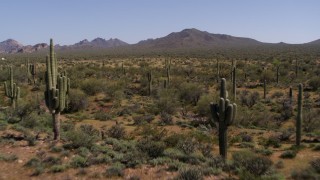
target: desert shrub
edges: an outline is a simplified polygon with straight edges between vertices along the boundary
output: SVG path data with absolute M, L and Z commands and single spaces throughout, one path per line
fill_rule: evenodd
M 271 146 L 275 148 L 279 148 L 281 146 L 281 142 L 279 138 L 280 137 L 274 136 L 270 136 L 267 140 L 265 144 L 265 147 L 267 147 Z
M 159 100 L 156 101 L 156 105 L 160 111 L 160 112 L 164 112 L 168 114 L 174 114 L 178 105 L 177 100 L 177 99 L 174 92 L 170 90 L 166 91 L 161 91 L 159 96 Z
M 281 120 L 287 120 L 293 116 L 293 104 L 290 99 L 284 99 L 282 103 L 282 106 L 280 110 L 281 118 Z
M 233 160 L 236 167 L 241 168 L 251 174 L 255 176 L 261 176 L 265 174 L 269 171 L 272 165 L 272 161 L 268 158 L 263 156 L 259 156 L 255 155 L 248 151 L 244 151 L 240 152 L 237 152 L 233 154 Z
M 214 101 L 214 98 L 208 94 L 203 94 L 200 98 L 197 104 L 196 110 L 197 114 L 201 116 L 208 117 L 210 116 L 210 111 L 209 104 Z
M 164 141 L 165 142 L 167 147 L 175 147 L 178 143 L 180 141 L 184 139 L 185 139 L 186 135 L 182 134 L 178 134 L 174 133 L 170 135 L 165 138 Z
M 287 159 L 291 159 L 295 157 L 296 155 L 296 151 L 290 150 L 286 150 L 288 151 L 284 151 L 280 156 L 280 158 Z
M 78 89 L 71 89 L 68 98 L 68 105 L 66 111 L 69 112 L 75 112 L 83 110 L 87 108 L 88 104 L 87 96 L 86 95 L 82 90 Z
M 278 91 L 274 92 L 271 96 L 271 98 L 279 98 L 285 95 L 284 94 L 284 93 L 280 91 Z
M 170 171 L 178 171 L 178 170 L 183 168 L 186 167 L 186 164 L 183 163 L 177 160 L 173 161 L 169 163 L 168 164 L 168 168 L 165 170 Z
M 303 124 L 302 122 L 303 130 L 306 132 L 312 132 L 320 128 L 320 124 L 319 117 L 320 110 L 313 109 L 307 108 L 305 108 L 304 111 L 306 113 L 303 113 Z
M 244 133 L 240 134 L 240 135 L 242 142 L 252 142 L 252 136 L 251 136 L 247 134 Z
M 87 95 L 92 96 L 98 93 L 100 93 L 104 91 L 106 87 L 104 82 L 105 81 L 102 81 L 98 79 L 94 78 L 89 78 L 91 79 L 87 79 L 82 82 L 80 86 L 81 86 L 81 88 Z
M 125 166 L 123 164 L 119 163 L 116 163 L 111 166 L 112 167 L 107 168 L 106 173 L 105 171 L 105 176 L 110 178 L 111 177 L 122 177 L 124 174 L 123 169 L 124 171 Z
M 159 141 L 163 139 L 167 136 L 168 131 L 165 128 L 151 125 L 149 124 L 143 126 L 140 133 L 139 133 L 142 137 L 147 138 L 148 138 L 155 141 Z
M 312 149 L 315 151 L 320 151 L 320 144 L 318 144 Z
M 165 149 L 165 144 L 163 142 L 159 141 L 154 141 L 148 138 L 147 138 L 140 140 L 137 145 L 137 148 L 142 152 L 143 152 L 147 153 L 150 157 L 155 158 L 162 156 Z
M 80 168 L 81 166 L 81 168 L 89 166 L 88 159 L 84 157 L 80 156 L 76 156 L 73 158 L 72 159 L 70 163 L 71 166 L 75 168 Z
M 49 171 L 55 173 L 61 172 L 65 171 L 67 167 L 64 165 L 55 165 L 51 167 Z
M 183 151 L 183 152 L 187 154 L 191 154 L 191 153 L 195 152 L 198 146 L 198 144 L 193 138 L 189 137 L 187 138 L 186 138 L 182 140 L 179 141 L 177 145 L 177 147 Z
M 320 174 L 320 158 L 318 158 L 316 159 L 311 161 L 310 164 L 311 166 L 316 172 Z
M 100 110 L 98 111 L 94 114 L 94 119 L 98 120 L 103 121 L 111 120 L 112 119 L 112 115 L 109 113 L 104 112 L 106 111 Z
M 254 150 L 257 151 L 255 152 L 265 156 L 269 156 L 273 154 L 273 151 L 269 149 L 258 149 Z
M 93 125 L 86 124 L 82 124 L 81 126 L 80 124 L 79 130 L 86 134 L 90 136 L 99 136 L 99 131 L 93 127 Z
M 297 180 L 316 180 L 320 178 L 320 175 L 315 172 L 314 171 L 312 168 L 307 168 L 305 169 L 304 169 L 300 170 L 302 169 L 292 171 L 291 176 L 292 179 Z
M 66 140 L 70 142 L 69 143 L 64 145 L 64 148 L 74 148 L 85 147 L 89 148 L 93 145 L 97 138 L 97 136 L 91 136 L 85 133 L 84 131 L 77 129 L 78 130 L 74 130 L 66 132 L 65 137 Z
M 117 125 L 113 125 L 112 128 L 111 126 L 107 133 L 109 137 L 115 138 L 117 139 L 121 139 L 125 138 L 126 134 L 125 128 L 119 124 L 115 124 Z
M 169 125 L 173 123 L 172 116 L 169 114 L 165 112 L 161 112 L 160 117 L 160 124 L 165 125 Z
M 293 134 L 294 133 L 294 129 L 290 128 L 282 131 L 281 132 L 281 133 L 279 137 L 280 141 L 286 141 L 290 140 L 290 138 Z
M 251 107 L 255 105 L 259 100 L 260 99 L 259 94 L 258 92 L 252 92 L 254 93 L 247 91 L 249 90 L 244 90 L 240 92 L 239 97 L 241 104 L 247 106 L 247 107 Z
M 14 154 L 8 155 L 0 154 L 0 161 L 11 162 L 16 161 L 18 158 L 18 156 Z
M 225 163 L 224 159 L 220 156 L 213 156 L 209 158 L 207 162 L 208 166 L 211 167 L 218 169 L 219 168 L 223 168 L 225 164 Z
M 153 119 L 154 121 L 154 115 L 141 115 L 137 116 L 134 116 L 132 117 L 135 125 L 139 125 L 147 123 L 150 123 Z
M 314 91 L 318 89 L 319 89 L 320 85 L 320 78 L 316 76 L 314 77 L 312 77 L 309 81 L 308 83 L 311 88 L 312 86 L 312 88 Z
M 61 163 L 61 159 L 59 157 L 49 156 L 47 157 L 45 157 L 42 161 L 43 164 L 47 166 L 60 165 Z
M 179 174 L 177 178 L 177 179 L 182 180 L 199 180 L 203 179 L 203 175 L 201 170 L 196 168 L 187 168 L 189 169 L 184 169 L 180 170 Z
M 213 146 L 211 143 L 207 143 L 203 144 L 205 143 L 200 143 L 198 147 L 198 148 L 204 157 L 210 157 L 212 156 L 212 152 Z
M 203 87 L 200 85 L 196 83 L 189 83 L 185 82 L 180 85 L 179 97 L 180 101 L 193 104 L 193 105 L 197 105 L 197 103 L 199 99 L 203 92 Z
M 281 160 L 280 160 L 274 165 L 277 169 L 281 169 L 284 168 L 284 162 Z

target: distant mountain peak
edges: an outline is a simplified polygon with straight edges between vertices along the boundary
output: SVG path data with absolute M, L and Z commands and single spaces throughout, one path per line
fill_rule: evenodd
M 164 37 L 145 41 L 140 41 L 136 46 L 162 49 L 175 48 L 203 48 L 224 47 L 236 47 L 243 46 L 256 45 L 261 44 L 261 42 L 248 38 L 236 37 L 228 35 L 222 34 L 214 34 L 203 31 L 193 28 L 188 28 L 190 29 L 185 29 L 179 32 L 175 32 L 171 33 Z

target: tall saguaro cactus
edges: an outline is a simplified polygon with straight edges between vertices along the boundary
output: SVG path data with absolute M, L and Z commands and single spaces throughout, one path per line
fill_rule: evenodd
M 264 99 L 266 99 L 267 90 L 266 85 L 266 80 L 265 78 L 263 83 L 264 93 Z
M 236 101 L 236 67 L 233 67 L 232 78 L 232 87 L 233 101 Z
M 210 108 L 213 121 L 211 124 L 215 124 L 213 123 L 216 122 L 219 124 L 219 151 L 221 156 L 226 160 L 227 156 L 227 132 L 228 126 L 230 126 L 234 121 L 236 114 L 237 110 L 237 106 L 235 103 L 231 103 L 229 99 L 227 99 L 226 81 L 223 77 L 221 80 L 220 95 L 219 106 L 218 104 L 210 103 Z
M 297 108 L 298 110 L 296 122 L 296 146 L 300 146 L 301 140 L 301 135 L 302 119 L 302 114 L 303 94 L 302 96 L 303 92 L 303 85 L 300 83 L 298 86 L 299 91 L 298 92 L 298 108 Z
M 55 57 L 54 48 L 52 39 L 50 39 L 50 55 L 46 57 L 46 82 L 45 99 L 46 105 L 52 115 L 53 121 L 53 126 L 54 140 L 60 140 L 60 114 L 65 108 L 67 103 L 66 100 L 69 93 L 70 85 L 70 79 L 67 78 L 66 73 L 64 73 L 58 74 L 57 61 Z
M 4 84 L 5 94 L 9 99 L 10 97 L 11 103 L 11 105 L 13 109 L 15 109 L 17 102 L 20 97 L 20 89 L 21 88 L 17 87 L 16 83 L 13 82 L 13 70 L 11 66 L 9 69 L 9 74 L 10 78 L 9 83 L 9 87 L 6 82 Z

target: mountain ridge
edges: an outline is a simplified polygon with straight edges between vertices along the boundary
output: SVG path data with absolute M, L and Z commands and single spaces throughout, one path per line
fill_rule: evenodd
M 81 49 L 96 48 L 100 49 L 111 48 L 118 48 L 127 47 L 135 49 L 151 50 L 184 49 L 199 49 L 203 48 L 207 49 L 216 48 L 222 48 L 245 47 L 253 46 L 274 45 L 320 45 L 320 39 L 315 40 L 310 42 L 299 44 L 288 44 L 284 42 L 274 43 L 268 43 L 259 41 L 251 38 L 243 37 L 238 37 L 225 34 L 218 34 L 210 33 L 206 31 L 202 31 L 194 28 L 188 28 L 178 32 L 173 32 L 163 37 L 158 37 L 160 38 L 142 40 L 137 43 L 133 44 L 129 44 L 119 39 L 115 38 L 111 38 L 107 40 L 99 37 L 96 38 L 91 41 L 85 39 L 71 45 L 56 45 L 56 48 L 65 50 L 74 49 Z M 44 49 L 48 48 L 48 44 L 44 43 L 39 43 L 35 45 L 23 45 L 17 41 L 12 39 L 8 39 L 0 43 L 0 53 L 30 53 Z

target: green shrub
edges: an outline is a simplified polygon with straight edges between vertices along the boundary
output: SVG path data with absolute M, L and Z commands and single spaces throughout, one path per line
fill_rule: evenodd
M 85 147 L 89 148 L 92 147 L 97 137 L 95 136 L 91 136 L 80 130 L 74 130 L 72 131 L 66 132 L 65 136 L 66 140 L 70 142 L 71 143 L 65 144 L 64 144 L 63 148 L 74 148 Z
M 66 166 L 64 165 L 55 165 L 50 168 L 50 172 L 56 173 L 65 171 L 66 170 Z
M 174 114 L 176 111 L 178 104 L 177 98 L 175 96 L 174 92 L 173 92 L 169 90 L 167 91 L 162 91 L 159 96 L 160 96 L 158 101 L 156 101 L 156 105 L 160 111 L 168 114 Z
M 312 87 L 313 90 L 315 91 L 315 90 L 319 89 L 320 85 L 320 78 L 316 76 L 314 77 L 312 77 L 309 81 L 309 86 Z
M 88 79 L 84 80 L 81 84 L 81 88 L 87 95 L 92 96 L 98 93 L 104 92 L 104 91 L 106 88 L 105 83 L 102 82 L 105 82 L 100 80 L 100 79 L 93 78 Z
M 70 165 L 74 168 L 78 168 L 81 167 L 81 168 L 89 166 L 88 159 L 80 156 L 75 156 L 71 161 Z
M 116 176 L 121 177 L 125 174 L 124 173 L 123 171 L 125 167 L 123 164 L 119 163 L 116 163 L 114 164 L 106 170 L 105 175 L 110 178 L 110 177 L 114 177 Z
M 155 158 L 159 157 L 163 155 L 163 152 L 165 148 L 165 144 L 163 142 L 159 142 L 151 140 L 151 139 L 146 138 L 141 140 L 140 140 L 137 145 L 138 149 L 142 152 L 143 152 L 147 153 L 150 157 Z
M 165 125 L 169 125 L 173 123 L 173 120 L 171 115 L 167 113 L 163 112 L 161 112 L 160 115 L 160 124 Z
M 180 101 L 190 103 L 196 106 L 199 99 L 203 92 L 203 86 L 199 84 L 195 83 L 187 82 L 185 82 L 180 85 L 179 97 Z
M 111 120 L 112 119 L 112 115 L 109 113 L 104 112 L 103 110 L 101 110 L 97 111 L 94 115 L 94 119 L 98 120 L 103 121 Z
M 269 171 L 272 165 L 272 161 L 268 158 L 263 156 L 258 156 L 248 151 L 242 151 L 238 152 L 235 152 L 232 156 L 234 164 L 236 167 L 241 168 L 246 171 L 244 173 L 248 175 L 247 172 L 255 176 L 261 176 L 265 174 Z
M 292 171 L 291 176 L 292 179 L 297 180 L 318 180 L 320 178 L 319 174 L 318 174 L 311 168 L 306 168 L 308 169 L 304 169 L 300 170 L 302 169 Z
M 46 165 L 47 166 L 60 165 L 61 163 L 61 159 L 57 157 L 51 156 L 49 156 L 47 157 L 42 160 L 42 164 Z
M 320 158 L 318 158 L 316 159 L 311 161 L 310 164 L 311 166 L 316 172 L 320 174 Z
M 141 115 L 137 116 L 134 116 L 132 117 L 135 125 L 139 125 L 148 123 L 152 122 L 153 119 L 154 121 L 154 115 Z
M 13 154 L 9 155 L 6 155 L 0 154 L 0 161 L 11 162 L 16 161 L 18 159 L 17 155 Z
M 210 108 L 208 108 L 208 105 L 212 102 L 214 102 L 214 98 L 210 95 L 209 94 L 205 94 L 201 96 L 197 104 L 196 111 L 197 114 L 204 117 L 209 117 L 210 115 Z
M 126 135 L 126 132 L 124 127 L 119 124 L 115 124 L 117 125 L 113 125 L 108 131 L 108 136 L 113 138 L 120 139 L 124 139 Z
M 288 150 L 284 152 L 280 155 L 280 158 L 287 159 L 291 159 L 295 157 L 296 155 L 296 151 L 290 150 Z
M 187 169 L 183 169 L 180 171 L 178 176 L 177 179 L 182 180 L 199 180 L 203 179 L 203 175 L 201 170 L 196 168 L 189 168 Z
M 198 144 L 194 139 L 190 138 L 187 138 L 178 142 L 177 147 L 183 151 L 184 153 L 189 154 L 190 154 L 196 151 Z
M 68 98 L 68 103 L 67 110 L 65 111 L 72 112 L 77 112 L 86 109 L 88 106 L 88 100 L 86 95 L 82 90 L 78 89 L 71 89 Z
M 320 144 L 318 144 L 312 149 L 315 151 L 320 151 Z

